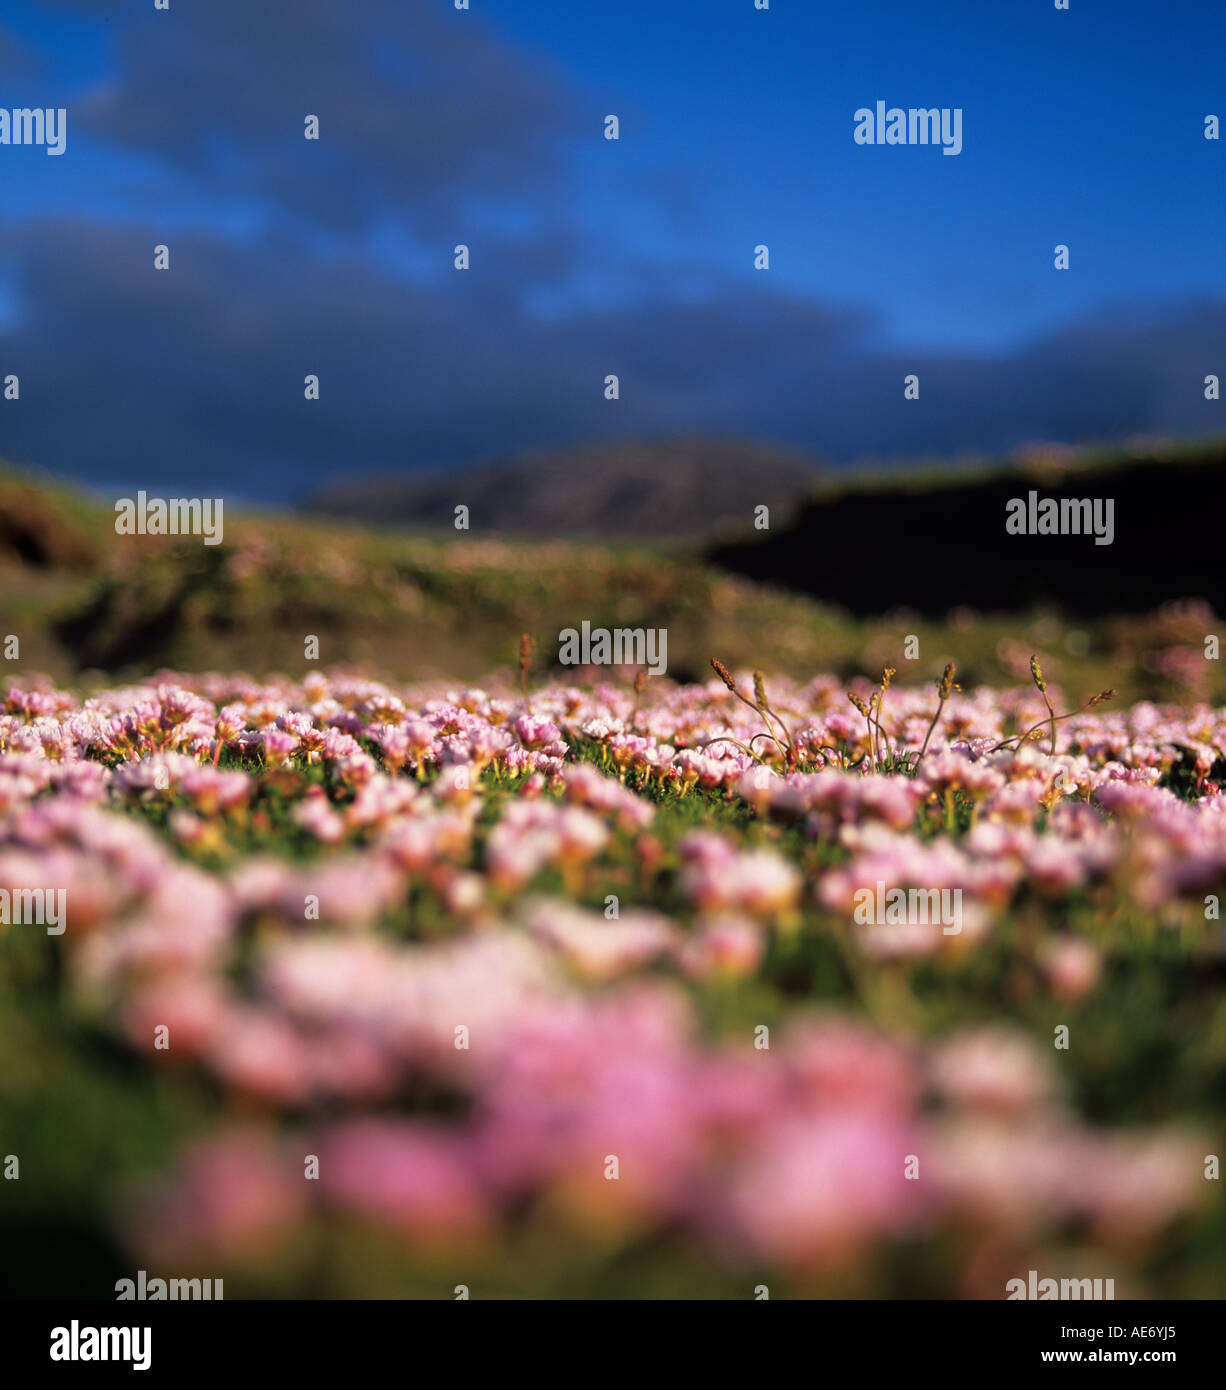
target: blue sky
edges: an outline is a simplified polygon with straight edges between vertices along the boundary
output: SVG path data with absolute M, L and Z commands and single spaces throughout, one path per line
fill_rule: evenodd
M 702 215 L 683 239 L 656 234 L 651 250 L 684 262 L 696 237 L 704 257 L 745 269 L 744 247 L 761 237 L 772 246 L 773 271 L 791 291 L 876 306 L 901 342 L 999 344 L 1116 295 L 1195 293 L 1226 288 L 1226 174 L 1218 148 L 1201 138 L 1204 115 L 1219 108 L 1226 84 L 1211 51 L 1226 35 L 1226 18 L 1196 4 L 1075 3 L 1067 14 L 1037 0 L 964 0 L 919 4 L 776 3 L 767 15 L 738 0 L 690 6 L 628 0 L 615 6 L 617 19 L 593 23 L 590 8 L 559 0 L 497 6 L 496 26 L 510 39 L 526 42 L 636 114 L 618 157 L 635 169 L 687 174 Z M 963 155 L 943 160 L 905 149 L 862 150 L 851 142 L 851 112 L 880 98 L 892 106 L 962 106 L 967 134 Z M 1035 251 L 1057 238 L 1077 246 L 1076 274 L 1062 281 L 1050 273 L 1050 258 Z M 598 174 L 584 185 L 596 225 L 618 219 L 618 201 L 601 194 Z
M 0 25 L 0 107 L 66 107 L 67 154 L 0 146 L 0 373 L 19 372 L 23 398 L 0 409 L 0 455 L 105 485 L 231 487 L 272 499 L 290 499 L 339 474 L 463 464 L 586 439 L 704 433 L 763 438 L 835 464 L 1006 451 L 1028 442 L 1224 432 L 1202 378 L 1226 368 L 1226 155 L 1202 134 L 1206 114 L 1226 115 L 1226 14 L 1197 3 L 1014 0 L 836 4 L 776 0 L 762 13 L 748 0 L 475 0 L 467 13 L 442 0 L 213 0 L 206 6 L 8 0 Z M 852 113 L 881 99 L 889 105 L 962 108 L 964 150 L 855 145 Z M 318 145 L 300 137 L 306 111 L 322 118 Z M 470 244 L 474 268 L 455 272 L 450 248 Z M 321 400 L 303 401 L 302 377 L 319 372 Z M 902 376 L 920 375 L 920 401 L 902 401 Z M 152 270 L 155 243 L 171 246 L 171 271 Z M 1071 270 L 1052 269 L 1055 243 L 1071 246 Z M 620 374 L 622 400 L 604 400 L 605 373 Z M 751 266 L 756 243 L 770 245 L 770 271 Z M 619 142 L 601 138 L 608 112 L 621 118 Z

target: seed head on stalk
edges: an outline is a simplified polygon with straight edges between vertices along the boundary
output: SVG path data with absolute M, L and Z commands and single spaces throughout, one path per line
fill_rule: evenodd
M 710 664 L 730 692 L 749 708 L 757 713 L 766 725 L 769 736 L 790 760 L 792 756 L 791 748 L 780 739 L 773 726 L 765 700 L 765 692 L 764 679 L 761 672 L 755 670 L 754 677 L 755 700 L 751 700 L 740 689 L 728 668 L 716 658 L 711 658 Z
M 853 705 L 864 717 L 866 721 L 869 744 L 869 756 L 870 764 L 874 772 L 876 771 L 875 747 L 872 708 L 855 692 L 848 691 L 848 699 Z
M 1047 685 L 1036 655 L 1031 654 L 1030 667 L 1033 682 L 1043 697 L 1050 719 L 1051 755 L 1055 757 L 1056 749 L 1056 715 L 1047 692 Z
M 789 769 L 794 767 L 796 752 L 795 740 L 791 731 L 779 713 L 770 705 L 765 686 L 765 678 L 761 669 L 753 672 L 755 703 L 769 729 L 771 719 L 784 734 L 783 744 L 772 728 L 771 736 L 778 745 L 785 747 Z
M 887 755 L 892 756 L 892 751 L 881 721 L 881 713 L 883 706 L 885 693 L 890 687 L 892 679 L 896 672 L 896 668 L 884 667 L 880 690 L 875 697 L 876 705 L 876 722 L 883 762 Z
M 740 696 L 739 690 L 735 680 L 726 666 L 716 658 L 712 658 L 710 664 L 726 686 L 731 692 Z
M 1013 735 L 1001 741 L 987 751 L 994 752 L 1016 743 L 1020 747 L 1040 732 L 1045 723 L 1054 728 L 1054 724 L 1073 717 L 1087 709 L 1095 707 L 1113 698 L 1117 692 L 1113 687 L 1091 696 L 1080 708 L 1056 716 L 1049 705 L 1049 718 L 1040 721 L 1022 733 Z

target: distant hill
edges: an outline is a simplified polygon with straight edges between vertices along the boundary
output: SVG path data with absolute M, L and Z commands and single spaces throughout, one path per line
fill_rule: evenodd
M 762 583 L 783 587 L 863 615 L 904 608 L 936 618 L 961 605 L 987 612 L 1012 612 L 1048 605 L 1082 617 L 1145 612 L 1170 601 L 1196 598 L 1226 612 L 1226 572 L 1223 568 L 1222 532 L 1226 509 L 1226 441 L 1115 450 L 1064 459 L 1043 457 L 972 473 L 962 469 L 824 482 L 783 525 L 710 545 L 707 561 Z M 1101 547 L 1087 535 L 1006 533 L 1006 509 L 1013 499 L 1027 500 L 1031 491 L 1056 499 L 1096 499 L 1111 506 L 1112 539 Z
M 755 506 L 769 505 L 773 518 L 795 506 L 820 477 L 814 464 L 766 445 L 694 438 L 671 441 L 593 445 L 522 457 L 505 463 L 443 473 L 345 480 L 318 490 L 303 506 L 308 513 L 387 527 L 453 531 L 456 505 L 468 506 L 472 532 L 564 539 L 693 537 L 752 526 Z
M 1135 611 L 1139 585 L 1158 598 L 1203 595 L 1224 613 L 1220 534 L 1226 509 L 1226 452 L 1203 449 L 1188 458 L 1172 453 L 1127 467 L 1118 455 L 1097 473 L 1038 469 L 1008 477 L 1010 490 L 1027 486 L 1114 497 L 1117 540 L 1101 549 L 1082 538 L 1005 536 L 1001 524 L 1003 475 L 959 468 L 879 480 L 824 478 L 794 522 L 774 513 L 759 546 L 661 545 L 655 542 L 503 539 L 445 529 L 434 536 L 226 506 L 224 544 L 208 547 L 196 536 L 119 535 L 109 499 L 0 466 L 0 688 L 44 674 L 90 686 L 101 672 L 144 681 L 159 667 L 196 671 L 246 669 L 255 677 L 302 671 L 308 633 L 318 640 L 320 666 L 342 665 L 400 679 L 518 689 L 521 634 L 530 636 L 532 686 L 558 667 L 560 631 L 568 627 L 654 627 L 668 631 L 668 675 L 682 681 L 709 679 L 712 656 L 739 672 L 756 667 L 805 679 L 827 670 L 849 678 L 897 662 L 903 635 L 917 634 L 922 655 L 899 679 L 934 681 L 951 658 L 965 686 L 1028 682 L 1030 653 L 1040 653 L 1048 678 L 1079 694 L 1114 686 L 1122 699 L 1226 699 L 1226 662 L 1204 659 L 1204 637 L 1225 630 L 1204 604 Z M 1053 597 L 1075 613 L 1098 613 L 1066 632 L 1050 611 Z M 609 673 L 630 688 L 629 672 Z

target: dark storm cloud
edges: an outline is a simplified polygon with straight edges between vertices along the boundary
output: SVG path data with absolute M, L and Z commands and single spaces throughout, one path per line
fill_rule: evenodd
M 873 374 L 867 378 L 853 363 L 841 376 L 841 409 L 826 435 L 836 456 L 846 458 L 1001 452 L 1032 440 L 1052 440 L 1073 443 L 1113 442 L 1130 435 L 1200 436 L 1223 431 L 1219 403 L 1204 400 L 1204 376 L 1222 368 L 1220 344 L 1226 331 L 1226 303 L 1219 300 L 1139 308 L 1121 304 L 1067 323 L 1008 352 L 990 355 L 915 353 L 874 354 Z M 902 382 L 907 372 L 920 375 L 920 400 L 905 401 Z
M 579 441 L 689 433 L 759 436 L 832 461 L 1004 451 L 1032 439 L 1090 440 L 1221 430 L 1220 405 L 1203 401 L 1203 376 L 1225 366 L 1226 305 L 1208 302 L 1142 312 L 1129 305 L 1106 311 L 994 356 L 883 348 L 886 325 L 874 314 L 766 289 L 771 276 L 732 276 L 720 265 L 669 262 L 584 230 L 569 209 L 570 174 L 559 146 L 604 107 L 578 95 L 536 58 L 509 48 L 444 3 L 308 0 L 291 5 L 229 0 L 175 7 L 174 20 L 84 0 L 47 0 L 54 7 L 111 19 L 114 76 L 72 107 L 72 119 L 95 143 L 148 155 L 187 179 L 198 209 L 254 198 L 272 213 L 247 241 L 224 237 L 204 222 L 172 233 L 100 213 L 0 225 L 0 263 L 11 300 L 0 328 L 0 372 L 20 374 L 21 401 L 0 403 L 0 455 L 102 483 L 293 498 L 338 475 L 474 461 Z M 697 216 L 692 183 L 633 168 L 615 176 L 627 197 L 656 199 L 665 217 Z M 433 272 L 370 254 L 368 231 L 407 226 L 434 249 Z M 450 270 L 451 246 L 472 241 L 473 270 Z M 324 137 L 318 145 L 302 140 L 302 115 L 319 114 Z M 496 229 L 463 216 L 478 192 Z M 171 245 L 172 270 L 153 271 L 156 240 Z M 492 216 L 500 200 L 527 208 L 525 220 Z M 321 400 L 303 399 L 305 374 L 320 375 Z M 905 374 L 920 375 L 920 400 L 903 400 Z M 622 399 L 605 400 L 604 377 L 618 374 Z
M 1135 433 L 1206 432 L 1218 423 L 1201 384 L 1226 333 L 1226 304 L 1196 305 L 1167 315 L 1100 315 L 1015 352 L 992 359 L 875 351 L 871 318 L 743 285 L 696 303 L 651 297 L 635 304 L 545 320 L 530 313 L 499 277 L 453 274 L 432 287 L 394 278 L 360 257 L 322 261 L 291 239 L 236 244 L 202 235 L 175 237 L 169 274 L 153 273 L 148 237 L 128 227 L 63 220 L 6 230 L 0 251 L 17 270 L 19 326 L 0 335 L 1 359 L 22 378 L 22 399 L 4 409 L 5 453 L 70 475 L 138 485 L 228 489 L 264 497 L 294 497 L 330 476 L 484 458 L 577 440 L 724 430 L 774 439 L 832 459 L 1003 450 L 1030 439 L 1086 440 Z M 612 371 L 621 377 L 622 400 L 605 401 L 602 380 Z M 321 376 L 321 400 L 305 401 L 302 380 L 309 371 Z M 921 399 L 903 401 L 903 375 L 920 375 Z
M 807 303 L 752 295 L 696 304 L 648 302 L 636 309 L 542 321 L 528 312 L 499 276 L 451 275 L 439 288 L 395 280 L 360 258 L 321 261 L 291 240 L 244 245 L 198 236 L 173 237 L 171 270 L 154 274 L 149 239 L 130 227 L 54 221 L 7 231 L 0 249 L 18 269 L 20 327 L 0 337 L 0 350 L 23 376 L 21 406 L 5 415 L 7 453 L 56 470 L 118 480 L 191 478 L 273 495 L 293 492 L 334 472 L 411 466 L 594 435 L 669 430 L 709 415 L 716 395 L 725 414 L 744 413 L 777 342 L 791 342 L 818 362 L 847 337 L 855 320 Z M 610 404 L 602 394 L 607 372 L 622 372 L 626 399 Z M 319 402 L 303 400 L 303 377 L 310 371 L 322 378 Z
M 468 15 L 432 0 L 297 0 L 290 5 L 253 0 L 208 0 L 207 4 L 177 6 L 171 23 L 150 11 L 116 24 L 112 49 L 115 75 L 76 103 L 73 114 L 82 131 L 119 147 L 163 160 L 221 198 L 253 197 L 291 215 L 343 230 L 395 214 L 429 234 L 447 227 L 470 196 L 543 198 L 559 185 L 559 143 L 580 129 L 575 97 L 559 74 L 534 58 L 495 41 Z M 114 6 L 58 0 L 62 9 L 110 17 Z M 320 141 L 303 139 L 306 115 L 320 117 Z
M 40 65 L 34 53 L 10 30 L 0 24 L 0 76 L 6 79 L 26 77 L 38 71 Z

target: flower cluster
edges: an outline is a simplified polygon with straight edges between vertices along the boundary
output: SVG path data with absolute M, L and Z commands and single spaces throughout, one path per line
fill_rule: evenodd
M 1114 964 L 1158 932 L 1190 953 L 1212 949 L 1217 897 L 1226 881 L 1225 712 L 1205 707 L 1087 707 L 1048 726 L 1046 682 L 1024 695 L 942 685 L 937 722 L 931 693 L 889 685 L 849 703 L 833 679 L 765 685 L 722 668 L 709 684 L 481 689 L 397 689 L 358 677 L 312 673 L 301 682 L 177 674 L 80 698 L 44 685 L 8 691 L 0 721 L 0 890 L 64 889 L 68 929 L 53 945 L 78 1009 L 123 1040 L 141 1066 L 210 1087 L 217 1119 L 126 1212 L 126 1238 L 153 1259 L 209 1252 L 233 1270 L 338 1221 L 440 1256 L 486 1259 L 559 1231 L 588 1257 L 662 1240 L 732 1273 L 767 1269 L 812 1288 L 901 1242 L 946 1242 L 929 1264 L 930 1291 L 996 1296 L 998 1270 L 1074 1235 L 1137 1272 L 1181 1217 L 1205 1200 L 1205 1137 L 1173 1123 L 1103 1127 L 1082 1117 L 1075 1076 L 1050 1038 L 1069 1010 L 1092 1002 Z M 879 887 L 959 892 L 959 928 L 857 926 L 856 894 Z M 969 993 L 991 974 L 1036 1006 L 995 1027 L 926 1009 L 923 980 L 966 979 Z

